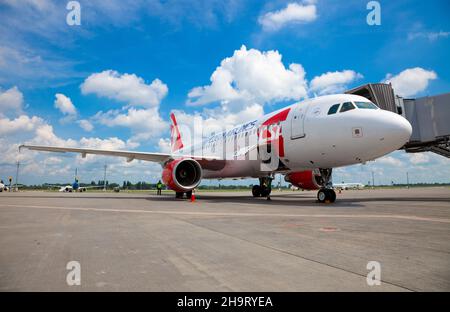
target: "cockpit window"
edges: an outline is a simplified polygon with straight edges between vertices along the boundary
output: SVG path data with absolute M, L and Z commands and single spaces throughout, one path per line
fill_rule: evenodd
M 378 109 L 378 107 L 374 104 L 370 102 L 355 102 L 355 104 L 358 108 L 363 109 Z
M 344 104 L 343 102 L 341 109 L 340 108 L 340 113 L 345 112 L 350 110 L 355 109 L 355 107 L 352 102 L 345 102 Z
M 337 112 L 340 105 L 341 104 L 335 104 L 331 106 L 328 112 L 328 115 L 335 114 Z

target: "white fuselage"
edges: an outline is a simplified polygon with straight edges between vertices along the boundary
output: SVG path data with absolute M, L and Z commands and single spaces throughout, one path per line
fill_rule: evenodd
M 358 108 L 354 103 L 371 103 L 365 98 L 357 95 L 339 94 L 309 99 L 286 107 L 218 134 L 214 134 L 204 139 L 201 143 L 185 147 L 178 151 L 179 155 L 187 154 L 213 156 L 223 161 L 223 165 L 219 167 L 215 166 L 210 168 L 202 164 L 204 178 L 262 177 L 274 172 L 286 173 L 317 168 L 332 168 L 361 163 L 378 158 L 402 147 L 409 139 L 412 132 L 412 128 L 408 121 L 400 115 L 381 109 Z M 268 126 L 273 130 L 271 138 L 276 140 L 280 166 L 270 169 L 261 165 L 261 158 L 258 150 L 264 140 L 264 126 Z M 353 102 L 353 109 L 341 112 L 344 103 Z M 329 114 L 329 109 L 336 104 L 341 104 L 336 113 Z

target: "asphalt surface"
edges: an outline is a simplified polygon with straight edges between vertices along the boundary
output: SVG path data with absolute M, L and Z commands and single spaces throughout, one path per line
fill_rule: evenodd
M 270 201 L 262 198 L 255 199 L 245 192 L 197 193 L 197 201 L 177 200 L 171 195 L 119 193 L 61 193 L 37 192 L 0 193 L 0 291 L 450 291 L 450 188 L 414 188 L 412 189 L 344 191 L 334 204 L 320 204 L 315 201 L 316 193 L 296 191 L 274 192 Z M 381 285 L 368 286 L 366 278 L 372 267 L 366 268 L 369 261 L 378 261 L 381 269 Z M 80 263 L 80 285 L 68 285 L 66 276 L 74 271 L 66 267 L 71 260 Z

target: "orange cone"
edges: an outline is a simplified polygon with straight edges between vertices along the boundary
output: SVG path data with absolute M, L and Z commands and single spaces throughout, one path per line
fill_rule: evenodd
M 191 202 L 195 202 L 195 192 L 193 191 L 191 195 Z

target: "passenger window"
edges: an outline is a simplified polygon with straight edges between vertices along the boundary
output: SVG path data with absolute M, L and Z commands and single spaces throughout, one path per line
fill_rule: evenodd
M 341 109 L 340 108 L 340 113 L 345 112 L 350 110 L 355 109 L 355 107 L 352 102 L 345 102 L 344 104 L 343 102 Z
M 337 112 L 340 105 L 341 104 L 335 104 L 331 106 L 328 112 L 328 115 L 335 114 Z

